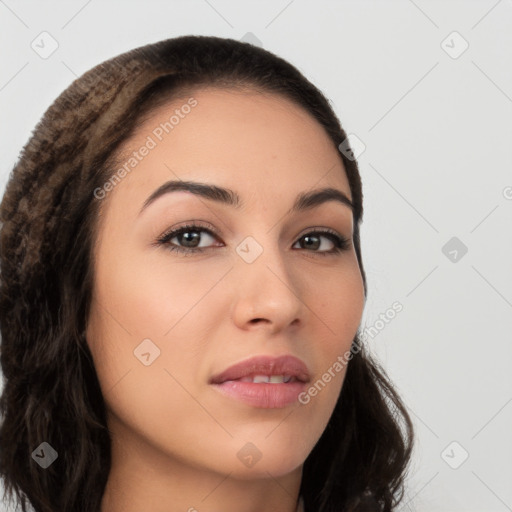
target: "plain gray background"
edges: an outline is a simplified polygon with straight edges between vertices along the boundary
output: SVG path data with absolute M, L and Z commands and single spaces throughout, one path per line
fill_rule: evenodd
M 399 510 L 422 512 L 502 512 L 512 509 L 512 313 L 512 0 L 448 1 L 257 1 L 212 0 L 178 1 L 28 1 L 0 0 L 0 143 L 1 147 L 0 178 L 2 191 L 20 151 L 44 112 L 73 79 L 98 63 L 137 46 L 185 34 L 204 34 L 252 41 L 290 61 L 327 95 L 347 132 L 355 135 L 365 149 L 358 157 L 363 183 L 365 213 L 362 228 L 362 255 L 370 289 L 361 328 L 374 327 L 367 345 L 377 354 L 408 405 L 417 430 L 417 442 L 405 500 Z M 379 319 L 398 300 L 404 309 L 385 325 Z M 40 55 L 52 46 L 59 45 L 51 55 Z

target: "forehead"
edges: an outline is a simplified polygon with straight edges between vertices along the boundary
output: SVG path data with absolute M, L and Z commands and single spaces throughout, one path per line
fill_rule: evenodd
M 294 197 L 299 192 L 318 186 L 335 186 L 343 190 L 351 198 L 350 189 L 341 157 L 322 125 L 305 109 L 280 95 L 249 90 L 207 88 L 194 91 L 159 106 L 138 126 L 134 134 L 122 147 L 119 157 L 119 166 L 131 161 L 134 165 L 116 188 L 115 195 L 127 195 L 140 204 L 142 191 L 147 194 L 169 179 L 188 179 L 214 183 L 236 189 L 242 196 L 260 194 L 262 198 L 272 192 L 272 197 Z M 152 149 L 142 151 L 145 146 Z

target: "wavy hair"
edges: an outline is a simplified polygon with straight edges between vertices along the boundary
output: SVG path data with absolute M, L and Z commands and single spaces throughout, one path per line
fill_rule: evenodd
M 110 178 L 120 161 L 119 148 L 155 109 L 178 96 L 184 97 L 195 88 L 214 87 L 278 94 L 304 108 L 323 126 L 336 149 L 347 137 L 327 98 L 291 64 L 265 49 L 231 39 L 193 35 L 174 38 L 137 48 L 99 64 L 74 81 L 45 112 L 22 151 L 10 175 L 0 207 L 0 298 L 1 366 L 5 386 L 0 400 L 0 473 L 5 489 L 4 497 L 21 506 L 24 512 L 30 504 L 36 512 L 99 512 L 111 464 L 110 437 L 106 421 L 106 408 L 85 334 L 92 296 L 96 227 L 101 211 L 93 192 Z M 353 342 L 353 357 L 348 366 L 342 390 L 327 427 L 305 462 L 300 490 L 307 512 L 392 511 L 402 498 L 413 444 L 412 422 L 396 390 L 378 363 L 367 353 L 358 331 Z M 363 213 L 363 195 L 357 161 L 338 151 L 346 170 L 354 205 L 354 244 L 367 297 L 367 285 L 361 257 L 359 227 Z M 46 440 L 59 454 L 54 463 L 44 470 L 34 461 L 33 453 Z

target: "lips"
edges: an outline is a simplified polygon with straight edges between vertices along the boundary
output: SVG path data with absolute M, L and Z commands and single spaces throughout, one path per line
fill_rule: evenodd
M 243 379 L 243 382 L 269 383 L 275 383 L 280 381 L 279 376 L 284 377 L 283 384 L 290 382 L 296 382 L 307 383 L 310 379 L 309 373 L 305 363 L 296 357 L 288 355 L 278 357 L 264 356 L 254 357 L 236 364 L 210 379 L 210 384 L 221 384 L 228 381 L 239 381 Z M 269 377 L 268 381 L 265 377 Z
M 291 355 L 285 355 L 280 357 L 260 356 L 254 357 L 236 364 L 210 379 L 210 384 L 212 388 L 226 397 L 256 408 L 270 409 L 285 408 L 297 402 L 298 398 L 305 388 L 310 380 L 308 369 L 303 361 Z

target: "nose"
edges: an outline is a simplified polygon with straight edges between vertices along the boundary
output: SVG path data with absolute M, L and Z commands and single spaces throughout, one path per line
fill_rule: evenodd
M 233 320 L 240 329 L 249 330 L 265 328 L 269 334 L 274 334 L 290 326 L 297 327 L 304 321 L 303 317 L 306 307 L 301 294 L 299 276 L 294 274 L 293 269 L 285 260 L 285 255 L 277 248 L 266 244 L 259 256 L 251 262 L 251 258 L 246 258 L 243 251 L 238 252 L 242 256 L 237 256 L 234 270 L 231 275 L 236 284 L 236 291 L 232 309 Z M 249 251 L 258 249 L 249 245 Z

